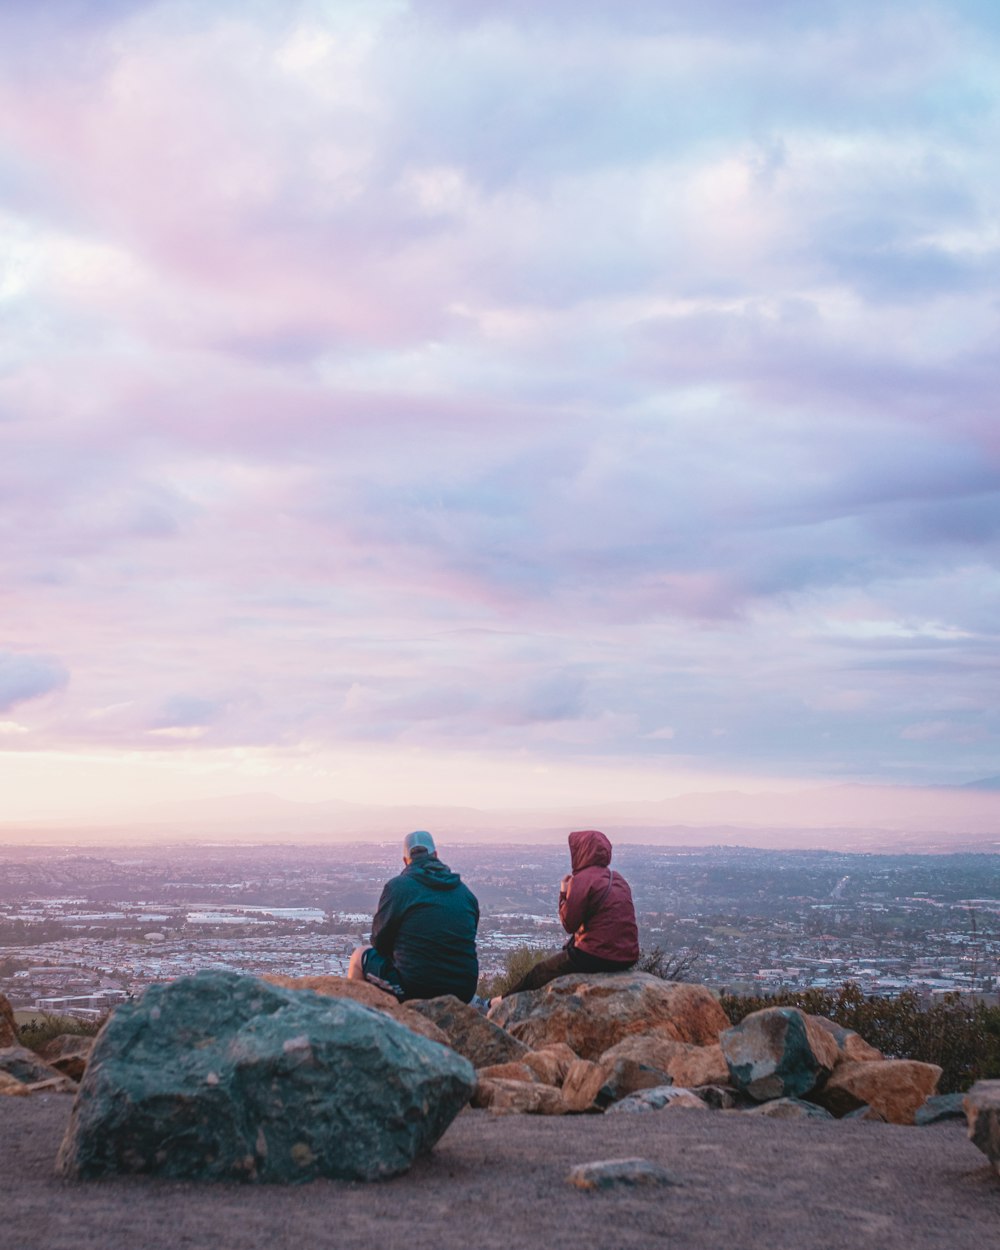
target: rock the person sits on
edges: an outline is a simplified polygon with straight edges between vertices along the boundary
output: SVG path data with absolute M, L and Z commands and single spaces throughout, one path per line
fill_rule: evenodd
M 612 846 L 606 835 L 596 829 L 570 832 L 568 839 L 572 872 L 562 879 L 558 907 L 560 922 L 571 936 L 562 951 L 536 965 L 503 996 L 538 989 L 555 979 L 573 973 L 596 973 L 626 971 L 638 960 L 640 952 L 636 918 L 630 887 L 620 873 L 611 869 Z
M 479 902 L 459 876 L 439 860 L 432 835 L 425 831 L 416 831 L 405 836 L 403 846 L 404 870 L 385 884 L 372 924 L 371 946 L 360 948 L 352 954 L 348 974 L 351 979 L 368 981 L 394 994 L 401 1001 L 452 995 L 467 1003 L 474 997 L 479 974 L 476 941 L 479 918 Z

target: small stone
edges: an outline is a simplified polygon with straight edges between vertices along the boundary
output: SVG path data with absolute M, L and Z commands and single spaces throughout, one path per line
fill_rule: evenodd
M 853 1120 L 865 1122 L 886 1123 L 886 1119 L 884 1115 L 871 1105 L 865 1104 L 858 1107 L 841 1117 L 842 1120 Z
M 504 1079 L 520 1081 L 530 1083 L 538 1083 L 538 1077 L 532 1067 L 523 1062 L 510 1062 L 499 1064 L 489 1065 L 477 1070 L 477 1079 Z
M 707 1104 L 690 1090 L 671 1086 L 659 1086 L 654 1088 L 639 1091 L 611 1105 L 604 1114 L 615 1114 L 644 1113 L 665 1110 L 690 1109 L 704 1111 L 709 1109 Z
M 654 1186 L 664 1187 L 682 1185 L 681 1179 L 660 1165 L 642 1158 L 626 1158 L 591 1162 L 574 1167 L 567 1176 L 567 1182 L 577 1188 L 587 1191 L 602 1190 L 619 1187 Z
M 4 1072 L 25 1084 L 34 1084 L 62 1076 L 62 1074 L 46 1063 L 33 1051 L 20 1045 L 16 1045 L 0 1049 L 0 1072 Z
M 788 1097 L 759 1104 L 744 1113 L 748 1115 L 786 1120 L 818 1119 L 825 1120 L 833 1120 L 834 1118 L 829 1111 L 813 1103 L 793 1097 Z
M 0 1071 L 0 1096 L 29 1096 L 31 1091 L 28 1085 L 18 1080 L 14 1077 L 5 1072 Z
M 983 1080 L 975 1083 L 964 1097 L 964 1104 L 968 1126 L 968 1136 L 975 1146 L 986 1155 L 996 1170 L 1000 1174 L 1000 1080 Z
M 712 1084 L 692 1087 L 692 1092 L 699 1097 L 713 1110 L 731 1110 L 737 1105 L 737 1092 L 728 1086 Z

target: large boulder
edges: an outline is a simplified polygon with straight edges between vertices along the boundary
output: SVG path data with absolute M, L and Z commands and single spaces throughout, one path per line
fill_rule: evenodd
M 528 1053 L 529 1047 L 508 1034 L 505 1030 L 485 1017 L 477 1010 L 453 996 L 448 995 L 426 1000 L 409 1000 L 407 1007 L 430 1021 L 443 1032 L 451 1046 L 478 1068 L 520 1060 Z
M 1000 1080 L 982 1080 L 975 1083 L 965 1096 L 964 1104 L 968 1126 L 968 1134 L 974 1145 L 986 1155 L 996 1170 L 1000 1174 Z
M 0 1048 L 7 1048 L 19 1044 L 18 1032 L 12 1007 L 6 996 L 0 993 Z
M 176 1178 L 298 1182 L 321 1176 L 370 1181 L 403 1173 L 418 1155 L 430 1149 L 476 1089 L 473 1068 L 452 1050 L 420 1037 L 388 1016 L 351 1000 L 286 989 L 231 972 L 209 971 L 150 988 L 140 999 L 119 1006 L 97 1038 L 59 1154 L 58 1169 L 68 1177 L 87 1178 L 119 1173 L 147 1173 Z
M 719 1033 L 730 1024 L 723 1010 L 708 988 L 698 985 L 670 982 L 646 973 L 571 974 L 557 979 L 540 989 L 507 996 L 491 1009 L 489 1019 L 534 1050 L 556 1042 L 566 1042 L 580 1057 L 595 1060 L 626 1037 L 635 1034 L 658 1033 L 677 1041 L 706 1045 L 718 1042 Z
M 666 1073 L 676 1085 L 687 1087 L 729 1083 L 728 1065 L 719 1044 L 701 1046 L 675 1041 L 661 1033 L 631 1035 L 606 1051 L 602 1057 L 602 1062 L 630 1059 L 643 1065 Z
M 785 1097 L 800 1097 L 821 1086 L 837 1064 L 840 1056 L 835 1039 L 811 1017 L 794 1007 L 772 1007 L 751 1013 L 738 1024 L 722 1033 L 720 1042 L 728 1067 L 731 1083 L 760 1102 Z
M 333 997 L 344 997 L 384 1012 L 420 1035 L 441 1044 L 450 1045 L 448 1037 L 425 1016 L 413 1010 L 411 1004 L 400 1004 L 394 995 L 380 989 L 371 983 L 333 975 L 321 975 L 294 977 L 277 974 L 268 974 L 260 978 L 271 984 L 285 988 L 311 990 L 316 993 Z
M 888 1123 L 903 1125 L 914 1125 L 916 1112 L 936 1090 L 942 1071 L 938 1065 L 903 1059 L 841 1063 L 823 1087 L 812 1097 L 839 1118 L 867 1104 L 882 1115 Z

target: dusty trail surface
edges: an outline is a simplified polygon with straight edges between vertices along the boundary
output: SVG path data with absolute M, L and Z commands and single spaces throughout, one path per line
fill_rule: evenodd
M 0 1244 L 11 1250 L 271 1250 L 305 1247 L 372 1250 L 589 1250 L 667 1246 L 674 1250 L 856 1250 L 869 1244 L 883 1250 L 960 1250 L 997 1244 L 1000 1233 L 1000 1180 L 957 1122 L 909 1129 L 871 1123 L 777 1122 L 731 1114 L 679 1111 L 637 1116 L 536 1118 L 463 1111 L 431 1154 L 400 1179 L 373 1185 L 326 1181 L 295 1187 L 192 1184 L 137 1178 L 71 1184 L 53 1175 L 53 1162 L 71 1107 L 67 1096 L 37 1095 L 29 1099 L 0 1098 Z M 570 1167 L 586 1161 L 638 1155 L 662 1164 L 684 1180 L 679 1188 L 580 1192 L 564 1182 Z

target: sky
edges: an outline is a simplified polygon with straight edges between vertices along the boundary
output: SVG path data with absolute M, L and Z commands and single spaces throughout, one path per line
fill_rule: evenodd
M 265 791 L 288 799 L 526 805 L 661 798 L 695 788 L 787 789 L 819 784 L 960 785 L 1000 772 L 1000 8 L 991 0 L 700 0 L 45 0 L 0 2 L 0 820 L 90 817 L 136 802 Z

